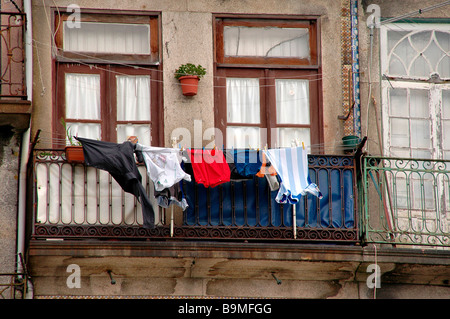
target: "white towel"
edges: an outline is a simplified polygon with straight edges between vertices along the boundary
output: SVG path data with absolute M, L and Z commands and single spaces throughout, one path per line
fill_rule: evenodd
M 293 204 L 298 202 L 302 195 L 309 193 L 321 198 L 323 197 L 317 185 L 311 182 L 308 171 L 308 163 L 306 150 L 301 147 L 296 147 L 294 148 L 272 149 L 264 151 L 268 159 L 275 169 L 281 180 L 280 188 L 276 197 L 276 201 L 280 203 L 289 203 Z

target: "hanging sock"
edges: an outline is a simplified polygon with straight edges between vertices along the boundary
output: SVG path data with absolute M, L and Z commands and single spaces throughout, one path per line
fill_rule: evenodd
M 191 182 L 191 176 L 183 171 L 180 164 L 181 158 L 179 157 L 180 151 L 174 148 L 166 148 L 145 146 L 138 143 L 136 145 L 136 152 L 137 154 L 141 153 L 144 159 L 148 175 L 153 182 L 156 191 L 163 191 L 163 190 L 171 187 L 183 179 Z
M 268 159 L 275 169 L 281 179 L 280 188 L 275 199 L 279 203 L 287 203 L 294 204 L 298 202 L 301 197 L 307 193 L 312 194 L 318 198 L 322 198 L 322 194 L 316 184 L 311 182 L 308 171 L 308 163 L 306 150 L 301 147 L 294 148 L 272 149 L 264 151 Z
M 142 184 L 142 177 L 137 167 L 134 153 L 135 149 L 135 145 L 128 141 L 120 144 L 77 137 L 75 138 L 82 143 L 85 160 L 86 165 L 91 166 L 108 171 L 121 187 L 125 191 L 135 196 L 140 202 L 142 206 L 143 220 L 143 224 L 144 228 L 154 228 L 154 224 L 155 218 L 153 208 L 147 196 L 145 189 Z

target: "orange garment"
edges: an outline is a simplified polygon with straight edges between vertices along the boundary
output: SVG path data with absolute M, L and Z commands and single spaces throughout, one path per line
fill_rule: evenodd
M 263 177 L 266 175 L 264 174 L 269 174 L 272 176 L 276 176 L 277 174 L 275 169 L 272 165 L 267 168 L 266 165 L 267 163 L 266 158 L 264 152 L 263 153 L 263 158 L 262 165 L 260 171 L 255 175 L 259 177 Z

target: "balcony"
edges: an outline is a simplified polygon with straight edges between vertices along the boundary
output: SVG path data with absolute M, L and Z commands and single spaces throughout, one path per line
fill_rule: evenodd
M 450 161 L 446 160 L 376 157 L 368 156 L 363 158 L 363 200 L 364 204 L 362 219 L 363 230 L 366 242 L 424 247 L 450 247 Z
M 26 23 L 26 14 L 17 12 L 0 12 L 0 19 L 1 26 L 0 33 L 1 37 L 0 54 L 1 61 L 0 74 L 0 100 L 27 100 L 27 94 L 25 82 L 25 42 L 24 38 Z
M 154 229 L 143 229 L 140 203 L 132 195 L 125 193 L 111 176 L 107 172 L 80 164 L 71 164 L 66 161 L 63 150 L 41 150 L 33 150 L 30 174 L 31 239 L 38 239 L 169 240 L 191 240 L 266 241 L 358 243 L 359 239 L 355 161 L 352 156 L 339 156 L 313 155 L 309 156 L 309 171 L 311 180 L 317 184 L 323 194 L 322 200 L 307 194 L 295 207 L 295 219 L 292 205 L 283 205 L 275 202 L 276 191 L 271 192 L 266 179 L 257 177 L 241 180 L 233 180 L 213 188 L 207 188 L 194 182 L 183 181 L 183 190 L 189 207 L 183 212 L 178 207 L 162 208 L 153 200 L 156 224 Z M 152 182 L 147 178 L 145 166 L 139 168 L 150 199 L 154 199 Z
M 399 185 L 416 185 L 410 181 L 423 176 L 419 181 L 428 186 L 428 180 L 435 181 L 437 199 L 448 200 L 448 174 L 442 171 L 442 164 L 423 163 L 421 170 L 411 162 L 403 167 L 396 160 L 387 158 L 320 155 L 309 155 L 309 174 L 324 195 L 322 199 L 305 195 L 293 211 L 293 206 L 277 204 L 265 178 L 236 179 L 210 189 L 191 182 L 183 182 L 183 188 L 189 207 L 185 210 L 159 207 L 154 201 L 157 225 L 154 229 L 143 229 L 141 207 L 134 197 L 121 189 L 107 172 L 80 164 L 71 164 L 66 161 L 64 150 L 33 150 L 29 166 L 28 202 L 29 232 L 29 262 L 36 296 L 102 296 L 107 295 L 182 296 L 289 297 L 322 298 L 346 293 L 346 287 L 353 287 L 359 296 L 371 297 L 375 290 L 366 288 L 368 266 L 374 263 L 380 265 L 382 288 L 376 294 L 382 298 L 391 298 L 397 287 L 418 287 L 427 296 L 441 297 L 448 284 L 448 231 L 443 226 L 445 219 L 442 201 L 431 201 L 423 186 L 421 196 L 407 197 Z M 82 288 L 76 290 L 66 287 L 67 266 L 76 263 L 82 270 Z M 139 166 L 150 200 L 154 194 L 144 166 Z M 416 216 L 421 210 L 413 211 L 419 200 L 426 202 L 420 219 Z M 432 202 L 439 208 L 432 219 Z M 109 285 L 111 272 L 117 283 Z M 412 167 L 415 171 L 406 174 L 405 167 Z M 400 208 L 406 211 L 406 217 L 400 214 Z M 439 228 L 431 228 L 432 221 Z M 281 286 L 274 278 L 283 281 Z M 427 227 L 417 228 L 421 223 Z

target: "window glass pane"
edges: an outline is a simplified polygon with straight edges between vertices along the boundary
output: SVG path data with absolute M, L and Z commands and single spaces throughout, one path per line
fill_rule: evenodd
M 310 138 L 310 128 L 277 128 L 278 135 L 278 143 L 277 147 L 291 147 L 296 145 L 295 142 L 298 141 L 299 145 L 303 142 L 310 152 L 311 145 Z
M 407 102 L 407 90 L 405 89 L 395 88 L 391 88 L 389 89 L 390 105 L 390 114 L 393 116 L 405 116 L 405 117 L 409 116 L 409 110 Z
M 145 124 L 141 125 L 133 125 L 129 124 L 125 125 L 119 124 L 117 127 L 117 143 L 122 143 L 126 141 L 130 136 L 138 136 L 138 142 L 143 145 L 151 145 L 151 130 L 150 125 Z
M 410 146 L 409 141 L 409 121 L 406 119 L 401 119 L 393 118 L 390 120 L 391 144 L 392 146 L 403 147 L 408 147 Z
M 76 52 L 108 53 L 125 54 L 150 54 L 150 26 L 142 24 L 103 23 L 95 22 L 81 22 L 80 27 L 76 28 L 66 22 L 63 25 L 64 31 L 63 50 L 67 51 Z
M 413 76 L 423 77 L 427 77 L 428 78 L 432 70 L 428 61 L 422 56 L 418 56 L 414 61 L 411 66 L 410 69 L 409 74 Z
M 277 116 L 277 123 L 282 124 L 310 124 L 309 95 L 309 84 L 308 80 L 294 80 L 278 79 L 274 82 L 276 83 L 276 94 Z
M 404 158 L 410 158 L 411 156 L 411 150 L 408 148 L 401 148 L 391 147 L 390 150 L 390 156 Z
M 411 117 L 429 118 L 430 114 L 429 115 L 428 96 L 428 90 L 410 89 L 410 111 Z
M 310 58 L 309 37 L 309 28 L 290 28 L 268 27 L 225 26 L 223 34 L 224 42 L 224 52 L 225 56 L 245 56 L 268 57 L 285 57 Z
M 227 92 L 227 121 L 231 123 L 250 123 L 255 124 L 260 123 L 260 94 L 259 79 L 251 78 L 226 78 Z
M 396 57 L 406 66 L 406 71 L 408 71 L 409 66 L 414 58 L 418 55 L 417 51 L 410 45 L 408 38 L 405 38 L 397 44 L 396 45 L 395 49 L 393 51 Z M 390 69 L 389 72 L 391 74 L 403 75 L 407 75 L 407 73 L 393 73 Z
M 438 65 L 437 71 L 441 78 L 450 78 L 450 56 L 447 55 L 441 59 Z
M 236 127 L 228 126 L 227 129 L 227 148 L 261 148 L 260 135 L 260 128 L 256 127 Z
M 443 121 L 442 130 L 443 128 L 443 135 L 442 133 L 443 140 L 442 145 L 443 143 L 443 148 L 446 150 L 450 150 L 450 121 L 446 120 L 447 121 Z
M 100 119 L 100 75 L 96 74 L 71 74 L 67 73 L 65 76 L 65 86 L 66 118 L 75 119 Z
M 421 52 L 425 50 L 428 46 L 430 42 L 432 36 L 432 32 L 430 31 L 425 31 L 423 32 L 419 32 L 411 35 L 410 38 L 412 44 L 416 51 Z
M 430 159 L 432 158 L 432 154 L 430 150 L 426 150 L 414 149 L 412 151 L 412 158 L 421 159 Z
M 450 119 L 450 90 L 442 90 L 442 107 L 443 117 L 447 119 Z
M 117 90 L 117 120 L 150 120 L 150 76 L 116 76 Z
M 397 43 L 398 42 L 405 36 L 410 32 L 408 31 L 400 31 L 390 30 L 387 32 L 388 44 L 388 53 L 392 52 L 391 51 Z
M 67 123 L 67 127 L 70 129 L 70 133 L 72 136 L 76 136 L 93 139 L 98 140 L 102 139 L 101 138 L 101 125 L 96 123 L 81 123 L 69 122 L 71 123 Z
M 431 148 L 430 126 L 430 122 L 427 120 L 420 120 L 412 119 L 411 122 L 411 147 L 424 148 Z

